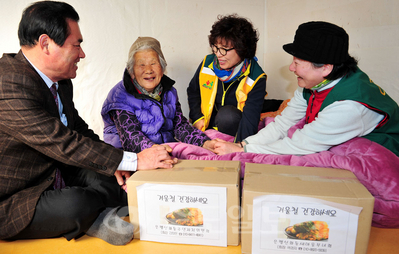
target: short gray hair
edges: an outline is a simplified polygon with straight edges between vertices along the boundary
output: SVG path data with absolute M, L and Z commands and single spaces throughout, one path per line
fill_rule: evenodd
M 134 42 L 129 51 L 127 64 L 126 67 L 128 71 L 128 73 L 132 75 L 133 73 L 133 68 L 135 63 L 135 59 L 134 57 L 137 52 L 139 52 L 148 50 L 152 50 L 157 53 L 163 72 L 165 72 L 165 71 L 167 64 L 165 59 L 164 58 L 159 41 L 151 37 L 138 37 L 138 39 Z

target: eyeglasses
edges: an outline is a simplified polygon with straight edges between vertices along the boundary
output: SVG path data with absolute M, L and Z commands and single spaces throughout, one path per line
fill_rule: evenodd
M 211 46 L 211 47 L 214 54 L 216 55 L 219 50 L 219 53 L 223 56 L 225 56 L 226 55 L 228 51 L 235 49 L 233 48 L 227 49 L 223 48 L 219 48 L 214 45 Z

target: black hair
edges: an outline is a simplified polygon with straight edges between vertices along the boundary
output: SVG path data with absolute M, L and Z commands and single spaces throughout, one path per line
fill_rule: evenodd
M 348 74 L 355 72 L 357 68 L 358 62 L 358 60 L 351 56 L 349 56 L 349 58 L 344 62 L 340 64 L 334 64 L 333 67 L 332 71 L 325 77 L 323 78 L 330 80 L 334 80 L 342 77 Z M 318 68 L 322 67 L 325 64 L 312 63 L 313 67 Z
M 256 52 L 257 44 L 259 39 L 257 30 L 253 26 L 251 22 L 245 18 L 240 17 L 236 14 L 224 16 L 219 15 L 218 20 L 214 23 L 210 32 L 209 38 L 209 42 L 210 46 L 215 44 L 221 39 L 231 43 L 234 48 L 241 59 L 249 58 L 250 59 L 254 57 Z
M 36 2 L 26 8 L 23 13 L 19 24 L 18 35 L 20 43 L 20 46 L 35 46 L 41 34 L 46 34 L 58 45 L 62 47 L 70 33 L 67 21 L 69 19 L 78 22 L 79 20 L 79 15 L 72 6 L 64 2 L 48 1 L 39 1 L 41 2 Z

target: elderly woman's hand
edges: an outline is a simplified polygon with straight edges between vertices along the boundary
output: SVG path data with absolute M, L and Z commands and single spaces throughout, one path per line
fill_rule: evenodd
M 172 168 L 174 164 L 178 162 L 177 158 L 172 158 L 169 154 L 172 150 L 169 146 L 165 145 L 155 145 L 150 148 L 145 149 L 139 153 L 137 155 L 137 170 L 146 170 L 160 168 Z
M 205 122 L 204 124 L 204 119 L 202 119 L 193 124 L 194 127 L 200 130 L 202 130 L 204 126 Z
M 207 142 L 206 140 L 202 146 L 204 148 L 210 151 L 214 152 L 214 147 L 217 141 L 218 140 L 207 140 Z
M 151 147 L 160 146 L 166 147 L 165 148 L 168 153 L 170 153 L 174 150 L 168 145 L 164 144 L 155 144 Z

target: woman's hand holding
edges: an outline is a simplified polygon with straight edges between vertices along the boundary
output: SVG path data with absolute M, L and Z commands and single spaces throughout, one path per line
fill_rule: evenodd
M 214 140 L 209 140 L 205 141 L 203 145 L 201 146 L 204 148 L 210 151 L 214 152 L 214 147 L 217 141 L 216 139 Z
M 193 124 L 194 127 L 200 130 L 202 130 L 204 126 L 204 119 L 202 119 Z
M 237 152 L 244 152 L 244 149 L 241 143 L 234 143 L 225 141 L 220 139 L 216 139 L 217 142 L 214 145 L 214 152 L 219 155 L 222 155 Z

